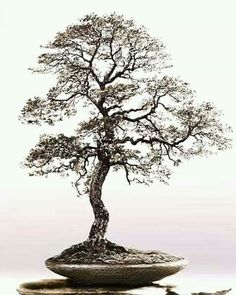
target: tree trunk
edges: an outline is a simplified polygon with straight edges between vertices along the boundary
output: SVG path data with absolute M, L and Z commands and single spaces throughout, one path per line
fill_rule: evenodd
M 109 163 L 105 161 L 99 161 L 94 170 L 90 186 L 90 191 L 89 195 L 95 218 L 90 231 L 89 236 L 89 240 L 92 244 L 93 247 L 98 249 L 102 247 L 104 243 L 104 235 L 105 235 L 109 219 L 109 214 L 103 203 L 101 199 L 102 190 L 102 186 L 109 171 L 110 167 Z

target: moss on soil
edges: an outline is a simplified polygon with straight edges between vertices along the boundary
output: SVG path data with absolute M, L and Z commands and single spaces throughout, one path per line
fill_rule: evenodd
M 107 240 L 103 240 L 102 247 L 97 248 L 93 247 L 92 241 L 87 241 L 74 245 L 67 249 L 62 252 L 62 253 L 47 260 L 47 263 L 53 262 L 71 264 L 123 264 L 147 264 L 160 263 L 173 262 L 178 261 L 183 259 L 182 257 L 178 257 L 171 255 L 158 251 L 144 251 L 133 249 L 123 247 L 111 242 Z

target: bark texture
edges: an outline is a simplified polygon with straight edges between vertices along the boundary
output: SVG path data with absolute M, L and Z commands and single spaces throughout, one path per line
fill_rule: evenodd
M 109 171 L 110 167 L 109 163 L 105 161 L 99 161 L 94 170 L 90 186 L 90 191 L 89 195 L 91 206 L 92 206 L 95 219 L 92 225 L 89 235 L 89 239 L 95 247 L 103 246 L 104 241 L 104 236 L 106 232 L 109 219 L 109 214 L 101 199 L 102 191 L 102 186 Z

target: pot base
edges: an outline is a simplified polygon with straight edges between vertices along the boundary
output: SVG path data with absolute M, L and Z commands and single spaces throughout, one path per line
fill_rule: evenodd
M 156 281 L 160 280 L 168 276 L 175 274 L 181 270 L 187 265 L 187 261 L 185 259 L 181 259 L 174 262 L 157 263 L 153 264 L 115 265 L 114 264 L 98 265 L 94 264 L 90 265 L 86 264 L 82 265 L 76 264 L 69 264 L 54 262 L 47 263 L 47 268 L 56 273 L 68 278 L 74 282 L 84 286 L 96 286 L 100 285 L 105 286 L 110 286 L 114 285 L 119 286 L 144 286 L 149 285 Z

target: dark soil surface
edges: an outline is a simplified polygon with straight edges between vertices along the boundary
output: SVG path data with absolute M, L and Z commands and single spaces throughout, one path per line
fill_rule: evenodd
M 127 264 L 147 264 L 160 263 L 173 262 L 178 261 L 184 258 L 171 255 L 158 251 L 143 251 L 134 249 L 126 248 L 122 246 L 117 245 L 105 239 L 102 247 L 95 249 L 89 240 L 82 243 L 74 245 L 67 249 L 62 252 L 61 254 L 48 259 L 45 263 L 55 262 L 59 263 L 74 264 Z

